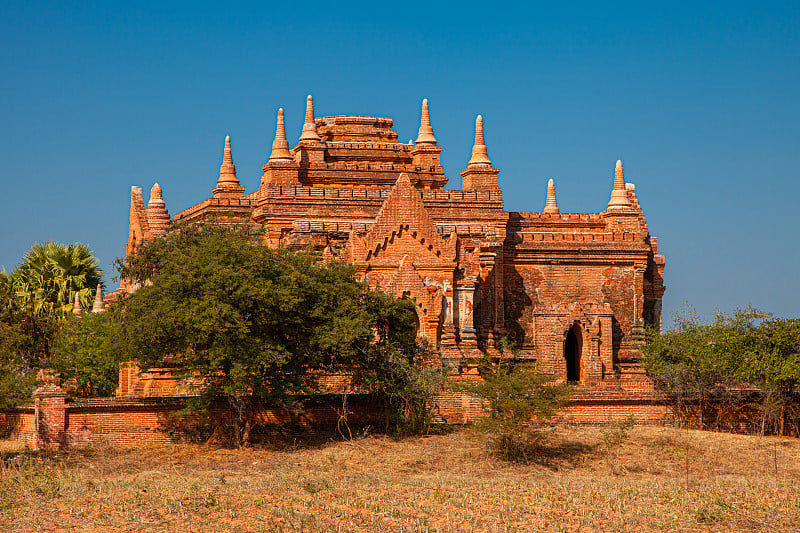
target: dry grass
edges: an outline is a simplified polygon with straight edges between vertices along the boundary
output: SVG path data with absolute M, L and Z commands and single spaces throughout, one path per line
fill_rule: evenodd
M 470 431 L 401 441 L 373 438 L 281 451 L 265 448 L 234 450 L 188 445 L 132 450 L 101 449 L 31 457 L 19 465 L 0 467 L 0 531 L 167 531 L 171 532 L 280 531 L 746 531 L 800 531 L 800 441 L 646 427 L 633 429 L 610 461 L 599 428 L 561 428 L 535 464 L 518 467 L 486 455 L 484 438 Z M 19 452 L 2 443 L 0 452 L 7 459 Z

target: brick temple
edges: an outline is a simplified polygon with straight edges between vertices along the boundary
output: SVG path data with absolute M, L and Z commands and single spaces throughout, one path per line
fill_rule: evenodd
M 347 115 L 315 117 L 310 95 L 301 136 L 293 149 L 286 140 L 283 110 L 278 110 L 276 136 L 259 185 L 249 193 L 237 178 L 230 139 L 226 137 L 219 177 L 208 198 L 174 215 L 174 221 L 234 221 L 262 226 L 267 246 L 314 247 L 326 258 L 354 263 L 370 286 L 415 301 L 418 334 L 436 348 L 447 370 L 455 376 L 475 374 L 474 358 L 498 353 L 504 338 L 519 349 L 517 356 L 560 378 L 578 384 L 585 418 L 597 417 L 609 397 L 621 406 L 647 402 L 653 387 L 645 375 L 640 349 L 645 325 L 660 327 L 665 261 L 649 231 L 633 185 L 625 182 L 621 161 L 617 161 L 606 209 L 597 213 L 562 213 L 558 208 L 553 180 L 549 182 L 542 212 L 510 212 L 505 209 L 497 169 L 492 165 L 484 138 L 482 116 L 477 116 L 472 156 L 461 173 L 462 189 L 450 190 L 431 122 L 427 100 L 423 100 L 418 137 L 415 142 L 400 143 L 391 118 Z M 141 188 L 132 186 L 127 254 L 133 254 L 140 245 L 169 231 L 170 218 L 157 183 L 146 206 Z M 134 364 L 122 369 L 118 397 L 173 395 L 180 387 L 163 368 L 140 374 Z M 454 419 L 470 418 L 456 408 L 448 408 Z

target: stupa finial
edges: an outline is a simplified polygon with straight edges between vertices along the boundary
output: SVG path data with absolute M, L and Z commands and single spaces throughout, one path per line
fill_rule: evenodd
M 219 178 L 217 184 L 219 185 L 225 183 L 234 183 L 238 185 L 239 182 L 236 176 L 236 169 L 232 157 L 230 136 L 226 136 L 224 144 L 223 160 L 221 165 Z
M 429 111 L 428 100 L 423 98 L 422 106 L 421 121 L 416 142 L 417 145 L 422 144 L 436 144 L 437 142 L 434 136 L 431 124 Z
M 484 138 L 483 123 L 482 115 L 478 115 L 476 119 L 475 136 L 475 142 L 472 151 L 472 156 L 468 164 L 471 166 L 476 165 L 491 165 L 491 161 L 489 160 Z
M 278 111 L 277 125 L 275 138 L 272 147 L 272 152 L 268 161 L 291 160 L 293 159 L 289 150 L 288 142 L 286 138 L 284 118 L 284 112 L 281 107 Z
M 98 283 L 92 309 L 92 313 L 97 313 L 104 312 L 105 308 L 102 293 L 102 287 Z
M 150 194 L 150 198 L 148 204 L 148 209 L 154 207 L 158 208 L 164 206 L 163 195 L 162 190 L 159 184 L 155 182 L 151 189 Z
M 547 192 L 546 203 L 543 212 L 546 213 L 558 214 L 560 212 L 557 203 L 556 198 L 554 180 L 549 178 Z
M 301 141 L 306 140 L 320 141 L 321 139 L 317 131 L 315 121 L 313 103 L 313 99 L 311 95 L 308 95 L 307 98 L 305 118 L 305 122 L 303 126 L 302 133 L 299 140 Z
M 72 311 L 73 314 L 77 315 L 81 315 L 82 311 L 80 301 L 80 296 L 79 291 L 75 293 L 74 303 Z
M 618 160 L 616 164 L 614 184 L 610 200 L 608 204 L 608 209 L 614 209 L 627 208 L 631 207 L 631 202 L 628 196 L 624 179 L 623 166 L 621 160 Z

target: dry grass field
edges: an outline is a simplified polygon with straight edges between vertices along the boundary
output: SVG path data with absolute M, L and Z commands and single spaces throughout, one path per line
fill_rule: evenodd
M 469 430 L 443 435 L 397 441 L 380 437 L 284 448 L 266 447 L 238 450 L 192 445 L 176 445 L 133 450 L 97 449 L 22 458 L 12 443 L 0 441 L 4 464 L 0 469 L 0 531 L 195 532 L 403 531 L 430 532 L 469 531 L 745 531 L 800 532 L 800 441 L 647 427 L 634 428 L 621 447 L 611 454 L 603 443 L 603 428 L 556 428 L 553 442 L 532 465 L 518 466 L 495 459 L 485 451 L 485 438 Z

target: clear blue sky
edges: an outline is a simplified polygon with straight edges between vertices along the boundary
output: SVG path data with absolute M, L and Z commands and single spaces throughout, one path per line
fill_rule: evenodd
M 35 241 L 85 242 L 96 252 L 113 289 L 111 261 L 125 252 L 131 185 L 161 184 L 171 214 L 209 197 L 218 175 L 224 135 L 231 135 L 239 180 L 251 191 L 256 188 L 273 139 L 277 107 L 285 108 L 290 144 L 300 135 L 306 93 L 314 94 L 317 114 L 372 114 L 392 117 L 402 142 L 417 136 L 420 101 L 427 96 L 450 188 L 457 189 L 471 150 L 475 114 L 484 115 L 489 156 L 499 169 L 508 211 L 541 211 L 549 178 L 555 178 L 559 205 L 563 212 L 598 212 L 606 208 L 616 159 L 623 159 L 627 180 L 634 182 L 650 228 L 666 258 L 665 319 L 687 300 L 703 314 L 750 304 L 781 316 L 798 316 L 800 282 L 800 3 L 666 2 L 542 4 L 466 3 L 437 7 L 411 2 L 330 3 L 137 2 L 133 4 L 11 1 L 0 5 L 0 154 L 3 175 L 0 202 L 0 265 L 10 272 Z

